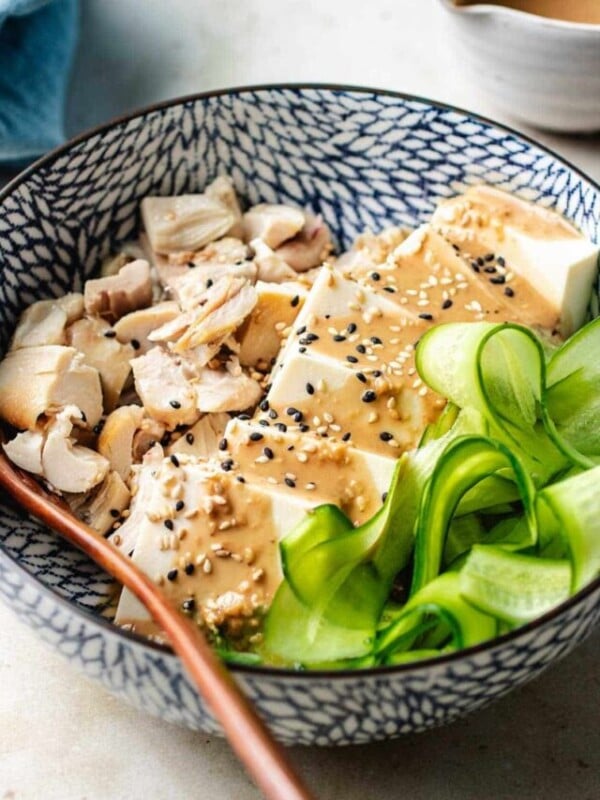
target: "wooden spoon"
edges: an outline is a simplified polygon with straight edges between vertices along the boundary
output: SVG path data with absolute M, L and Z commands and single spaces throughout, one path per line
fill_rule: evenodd
M 213 651 L 198 627 L 180 613 L 149 578 L 128 558 L 110 544 L 106 539 L 73 515 L 67 505 L 56 496 L 47 491 L 32 477 L 13 466 L 0 450 L 0 484 L 29 512 L 79 548 L 107 572 L 132 591 L 145 606 L 154 620 L 167 635 L 173 649 L 179 656 L 198 689 L 222 727 L 233 749 L 267 800 L 315 800 L 315 796 L 305 787 L 292 768 L 282 748 L 274 739 L 249 702 L 243 695 L 226 668 Z

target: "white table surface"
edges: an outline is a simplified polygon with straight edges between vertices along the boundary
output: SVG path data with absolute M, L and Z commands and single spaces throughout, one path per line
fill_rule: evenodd
M 391 88 L 431 97 L 487 114 L 530 131 L 499 114 L 459 70 L 452 42 L 445 34 L 444 17 L 436 0 L 197 0 L 87 0 L 82 5 L 82 34 L 67 115 L 69 134 L 153 101 L 206 89 L 262 82 L 308 81 L 341 82 Z M 0 606 L 0 800 L 140 800 L 198 798 L 205 800 L 251 800 L 259 797 L 222 741 L 170 726 L 122 705 L 101 688 L 82 677 Z M 341 750 L 293 749 L 292 758 L 323 800 L 369 800 L 395 798 L 410 800 L 594 800 L 600 796 L 600 736 L 598 727 L 600 634 L 596 633 L 583 647 L 532 683 L 479 714 L 444 729 L 381 744 Z M 600 180 L 600 137 L 565 137 L 535 135 Z

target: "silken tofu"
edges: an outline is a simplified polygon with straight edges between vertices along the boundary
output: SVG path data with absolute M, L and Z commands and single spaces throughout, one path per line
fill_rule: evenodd
M 237 634 L 252 635 L 253 620 L 269 603 L 282 577 L 278 554 L 278 542 L 304 515 L 314 505 L 309 498 L 284 494 L 268 484 L 254 485 L 239 481 L 239 474 L 224 471 L 218 461 L 204 461 L 180 455 L 178 459 L 152 457 L 146 467 L 152 471 L 152 491 L 138 493 L 133 500 L 130 518 L 136 529 L 133 561 L 161 587 L 177 606 L 208 628 L 224 630 L 235 638 Z M 155 635 L 159 633 L 144 607 L 126 588 L 122 593 L 115 620 L 141 633 Z M 131 540 L 127 521 L 111 537 L 117 547 Z
M 482 268 L 490 256 L 496 264 L 500 259 L 506 270 L 505 275 L 518 275 L 543 298 L 556 315 L 559 329 L 563 336 L 568 336 L 584 323 L 598 263 L 599 248 L 586 239 L 572 224 L 555 212 L 527 202 L 492 187 L 476 186 L 469 188 L 464 194 L 441 202 L 433 215 L 431 225 L 437 229 L 467 257 Z M 519 295 L 517 304 L 522 305 L 524 298 Z
M 397 451 L 389 447 L 385 456 L 358 449 L 351 444 L 323 436 L 328 430 L 334 435 L 336 426 L 323 418 L 319 433 L 315 431 L 304 433 L 292 424 L 272 420 L 268 426 L 252 421 L 231 420 L 223 436 L 227 446 L 227 456 L 233 460 L 232 467 L 254 486 L 266 484 L 294 497 L 300 497 L 315 504 L 333 503 L 339 506 L 355 524 L 359 524 L 372 516 L 381 505 L 381 497 L 388 489 L 396 461 Z

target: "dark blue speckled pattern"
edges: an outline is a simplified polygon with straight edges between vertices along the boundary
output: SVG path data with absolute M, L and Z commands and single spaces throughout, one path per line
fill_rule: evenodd
M 4 347 L 19 311 L 34 300 L 79 287 L 107 252 L 136 232 L 138 201 L 148 193 L 168 194 L 199 190 L 218 173 L 230 173 L 245 199 L 307 204 L 323 215 L 343 247 L 365 228 L 376 230 L 388 224 L 417 224 L 428 216 L 438 198 L 454 194 L 469 183 L 488 182 L 560 210 L 595 240 L 600 222 L 600 190 L 559 159 L 510 132 L 469 115 L 423 101 L 365 91 L 293 88 L 248 90 L 192 100 L 143 114 L 81 141 L 32 171 L 0 200 L 0 342 Z M 566 609 L 493 646 L 441 661 L 377 673 L 330 676 L 239 670 L 237 675 L 279 737 L 287 743 L 341 744 L 386 738 L 444 723 L 480 706 L 530 678 L 582 640 L 600 616 L 600 584 Z M 178 660 L 167 651 L 123 634 L 104 621 L 111 582 L 81 555 L 6 502 L 0 526 L 0 595 L 49 643 L 117 695 L 167 720 L 212 732 L 216 727 L 182 672 Z

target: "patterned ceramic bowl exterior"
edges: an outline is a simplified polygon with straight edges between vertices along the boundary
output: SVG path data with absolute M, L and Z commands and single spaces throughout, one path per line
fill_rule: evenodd
M 322 214 L 343 247 L 366 227 L 376 230 L 390 224 L 415 225 L 427 218 L 437 201 L 477 182 L 488 182 L 560 210 L 594 240 L 600 227 L 600 189 L 553 154 L 514 133 L 475 116 L 421 99 L 380 92 L 339 87 L 264 87 L 203 95 L 155 108 L 81 137 L 28 169 L 0 194 L 0 334 L 4 348 L 19 312 L 32 301 L 76 289 L 98 266 L 100 259 L 137 231 L 139 202 L 147 193 L 168 194 L 199 190 L 218 173 L 229 173 L 245 199 L 306 204 Z M 341 673 L 310 673 L 238 667 L 234 673 L 278 737 L 286 743 L 347 744 L 383 739 L 441 724 L 481 706 L 531 678 L 583 640 L 600 615 L 600 585 L 598 581 L 545 617 L 487 645 L 431 661 L 391 668 Z M 109 597 L 116 587 L 86 558 L 5 500 L 0 521 L 0 594 L 18 615 L 67 658 L 124 700 L 167 720 L 213 733 L 219 730 L 170 651 L 111 625 Z

